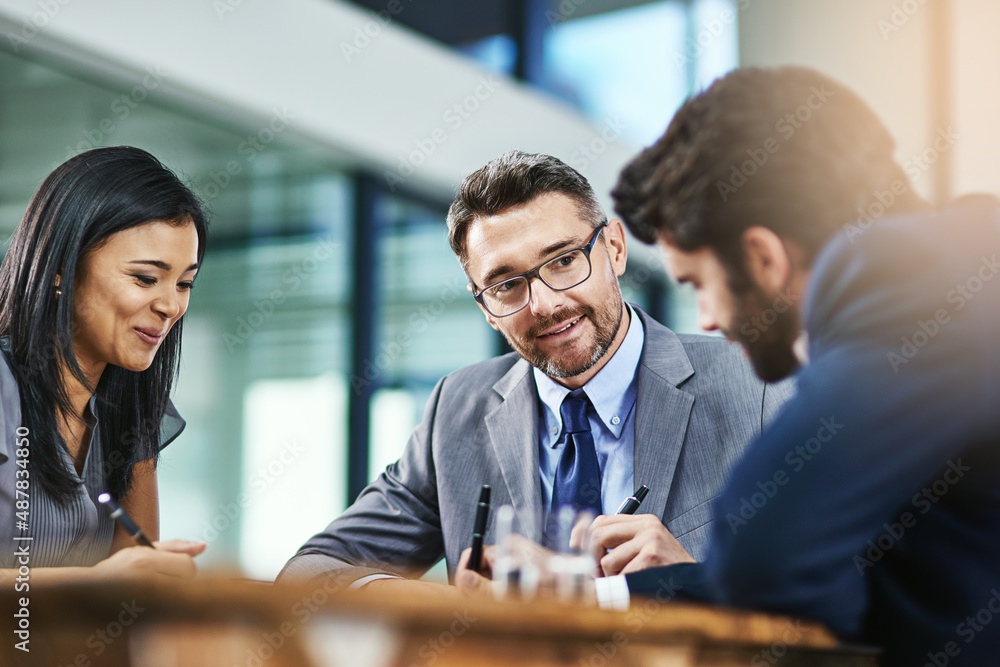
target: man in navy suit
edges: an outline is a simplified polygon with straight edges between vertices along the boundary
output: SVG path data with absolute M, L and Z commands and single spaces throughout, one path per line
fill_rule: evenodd
M 663 137 L 627 165 L 613 194 L 618 212 L 638 238 L 661 245 L 669 273 L 697 290 L 701 325 L 742 343 L 762 379 L 774 380 L 798 371 L 798 393 L 750 448 L 715 505 L 715 520 L 706 562 L 656 568 L 617 579 L 632 595 L 666 593 L 818 619 L 846 638 L 884 645 L 889 665 L 994 665 L 1000 655 L 1000 417 L 1000 217 L 995 199 L 968 197 L 936 211 L 914 194 L 902 167 L 893 160 L 893 138 L 871 110 L 850 90 L 809 69 L 782 68 L 734 71 L 682 106 Z

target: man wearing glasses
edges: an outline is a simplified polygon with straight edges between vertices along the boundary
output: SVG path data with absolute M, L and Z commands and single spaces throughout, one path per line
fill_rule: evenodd
M 448 213 L 449 241 L 470 282 L 469 288 L 491 326 L 502 334 L 516 352 L 456 371 L 439 381 L 401 459 L 367 487 L 348 510 L 307 543 L 285 567 L 281 578 L 308 578 L 332 572 L 352 586 L 400 586 L 398 575 L 419 576 L 443 557 L 453 578 L 471 538 L 481 484 L 492 486 L 492 505 L 513 504 L 520 533 L 539 544 L 560 549 L 554 510 L 567 505 L 599 515 L 592 535 L 597 547 L 608 551 L 598 564 L 602 575 L 627 573 L 661 563 L 700 559 L 707 541 L 712 504 L 730 465 L 790 391 L 789 385 L 768 386 L 756 378 L 737 346 L 715 337 L 677 335 L 623 300 L 618 280 L 626 269 L 627 249 L 622 222 L 607 220 L 590 185 L 579 173 L 554 157 L 513 151 L 495 159 L 465 179 Z M 616 515 L 617 508 L 641 484 L 651 488 L 636 516 Z M 486 545 L 494 542 L 495 523 L 485 534 Z

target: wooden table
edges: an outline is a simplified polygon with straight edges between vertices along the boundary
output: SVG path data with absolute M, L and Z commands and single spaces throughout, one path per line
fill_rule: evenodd
M 628 612 L 612 612 L 584 606 L 566 606 L 549 601 L 499 602 L 484 598 L 434 599 L 339 591 L 334 585 L 286 588 L 244 581 L 211 579 L 171 584 L 66 585 L 48 588 L 32 587 L 30 594 L 30 654 L 14 649 L 17 638 L 5 631 L 0 648 L 0 665 L 155 667 L 328 667 L 466 667 L 484 665 L 603 667 L 610 665 L 663 667 L 750 665 L 876 667 L 877 661 L 873 651 L 840 645 L 830 633 L 818 625 L 783 617 L 680 603 L 636 599 Z M 20 593 L 1 591 L 0 613 L 9 620 Z

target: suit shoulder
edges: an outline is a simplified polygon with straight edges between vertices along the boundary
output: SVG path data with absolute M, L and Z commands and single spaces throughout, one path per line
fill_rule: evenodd
M 763 382 L 756 376 L 741 346 L 720 336 L 689 334 L 676 334 L 692 364 L 694 375 L 688 384 L 710 388 L 726 387 L 758 390 L 763 386 Z
M 507 354 L 464 367 L 446 375 L 441 381 L 446 389 L 451 391 L 462 390 L 467 390 L 471 387 L 490 388 L 510 371 L 521 358 L 515 353 L 511 352 Z
M 697 366 L 699 362 L 705 362 L 720 358 L 726 363 L 737 363 L 742 366 L 747 366 L 745 356 L 740 345 L 719 336 L 696 334 L 676 334 L 693 364 Z

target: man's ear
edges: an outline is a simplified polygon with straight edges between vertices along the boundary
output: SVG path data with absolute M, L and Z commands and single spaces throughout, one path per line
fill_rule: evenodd
M 622 276 L 625 272 L 627 260 L 627 247 L 625 234 L 623 226 L 620 220 L 616 218 L 609 221 L 608 227 L 604 230 L 605 244 L 616 276 Z
M 777 293 L 787 287 L 795 270 L 794 264 L 784 241 L 773 230 L 760 226 L 753 226 L 745 230 L 741 236 L 741 244 L 745 259 L 747 271 L 755 283 L 769 293 Z

